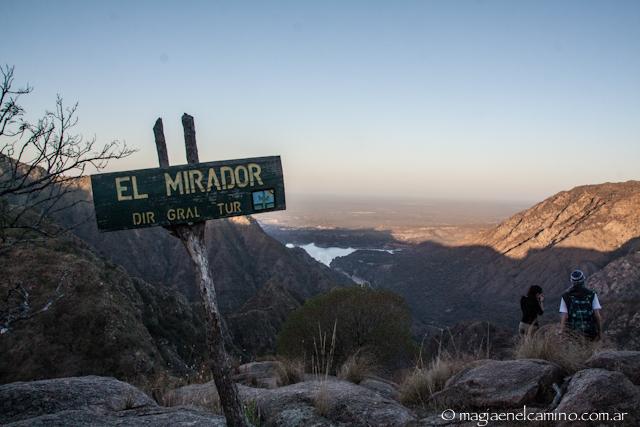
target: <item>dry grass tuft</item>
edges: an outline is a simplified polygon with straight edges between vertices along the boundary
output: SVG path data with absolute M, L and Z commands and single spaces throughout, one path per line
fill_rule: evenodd
M 176 393 L 175 390 L 184 386 L 202 384 L 209 382 L 213 380 L 213 375 L 210 368 L 207 364 L 202 364 L 193 374 L 180 377 L 175 377 L 163 372 L 144 379 L 143 381 L 132 382 L 144 391 L 156 401 L 159 405 L 168 407 L 173 406 L 194 406 L 201 407 L 217 414 L 222 414 L 221 404 L 218 396 L 214 393 L 205 393 L 193 394 L 188 398 L 184 395 Z
M 166 407 L 181 406 L 194 407 L 204 409 L 215 414 L 223 414 L 221 403 L 218 394 L 204 391 L 199 393 L 183 394 L 178 394 L 171 390 L 164 394 L 161 400 L 161 405 Z
M 313 336 L 313 346 L 314 350 L 311 356 L 311 362 L 312 372 L 318 380 L 324 380 L 326 381 L 333 366 L 333 361 L 336 344 L 336 338 L 337 318 L 334 322 L 333 329 L 330 342 L 328 341 L 329 337 L 327 332 L 323 332 L 320 323 L 318 323 L 318 337 Z
M 134 379 L 130 379 L 128 382 L 138 387 L 155 400 L 158 404 L 163 405 L 163 400 L 166 393 L 170 390 L 172 390 L 182 385 L 183 380 L 170 375 L 164 371 L 161 372 L 148 377 L 138 377 Z
M 419 362 L 416 367 L 400 384 L 400 401 L 404 404 L 409 405 L 413 405 L 417 404 L 425 406 L 433 394 L 443 389 L 448 379 L 459 372 L 474 359 L 468 355 L 455 357 L 445 353 L 440 353 L 427 367 L 421 366 Z
M 372 375 L 377 370 L 377 366 L 373 358 L 369 355 L 359 352 L 347 358 L 338 371 L 337 376 L 341 379 L 357 384 L 364 380 L 367 375 Z
M 305 369 L 304 362 L 297 359 L 281 358 L 277 360 L 282 364 L 276 370 L 277 380 L 278 386 L 288 385 L 298 383 L 304 380 Z
M 522 359 L 527 358 L 547 360 L 558 365 L 570 374 L 584 368 L 586 361 L 597 351 L 601 349 L 605 345 L 601 342 L 593 342 L 585 338 L 578 334 L 567 331 L 559 334 L 557 325 L 547 325 L 534 332 L 523 337 L 516 345 L 514 349 L 514 355 L 516 359 Z
M 326 417 L 329 413 L 331 409 L 331 404 L 328 390 L 325 381 L 322 381 L 318 390 L 314 396 L 313 400 L 313 404 L 316 411 L 320 416 Z

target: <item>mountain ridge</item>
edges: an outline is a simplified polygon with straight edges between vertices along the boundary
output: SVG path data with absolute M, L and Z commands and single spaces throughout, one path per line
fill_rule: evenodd
M 334 260 L 331 266 L 366 280 L 374 286 L 394 290 L 406 298 L 418 320 L 430 325 L 449 326 L 463 320 L 486 319 L 514 329 L 520 315 L 517 300 L 534 284 L 542 286 L 546 294 L 547 314 L 542 317 L 544 322 L 558 320 L 554 315 L 561 294 L 569 285 L 569 273 L 578 267 L 590 276 L 601 270 L 613 261 L 640 249 L 640 181 L 621 182 L 579 186 L 556 194 L 508 218 L 497 226 L 466 241 L 461 246 L 447 246 L 428 241 L 393 255 L 362 251 Z M 605 296 L 602 303 L 606 312 L 608 302 Z

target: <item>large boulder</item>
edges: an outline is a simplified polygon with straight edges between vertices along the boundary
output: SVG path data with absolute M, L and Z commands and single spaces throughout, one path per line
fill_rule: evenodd
M 227 426 L 224 417 L 186 408 L 145 407 L 145 408 L 117 412 L 99 413 L 89 410 L 64 411 L 53 414 L 49 414 L 8 424 L 7 427 L 56 427 L 79 426 L 93 427 L 104 426 L 135 427 L 148 427 L 164 426 L 169 427 L 178 426 L 201 427 L 222 427 Z
M 384 397 L 395 400 L 399 400 L 399 392 L 397 384 L 383 379 L 378 377 L 368 376 L 359 383 L 360 386 L 374 391 L 378 393 Z
M 0 424 L 70 410 L 89 410 L 100 412 L 118 411 L 140 407 L 156 406 L 155 401 L 138 389 L 131 385 L 112 378 L 92 376 L 87 376 L 26 382 L 19 382 L 0 385 Z
M 640 385 L 640 351 L 604 351 L 596 354 L 589 359 L 586 363 L 587 366 L 591 368 L 599 368 L 614 371 L 618 371 L 624 374 L 636 385 Z
M 253 407 L 266 426 L 285 426 L 289 427 L 302 426 L 354 425 L 381 426 L 402 426 L 415 421 L 415 416 L 411 411 L 395 401 L 384 397 L 380 393 L 355 384 L 330 377 L 325 381 L 311 380 L 275 389 L 253 388 L 238 384 L 239 392 L 243 401 L 249 408 Z M 167 404 L 184 406 L 211 411 L 216 405 L 211 403 L 219 401 L 214 382 L 204 384 L 185 386 L 168 393 L 165 398 Z
M 241 393 L 245 402 L 254 401 L 267 426 L 295 426 L 322 425 L 403 426 L 415 422 L 415 415 L 407 408 L 395 401 L 384 397 L 378 393 L 350 382 L 330 378 L 324 381 L 308 381 L 270 390 L 243 388 Z
M 578 372 L 571 378 L 565 394 L 554 412 L 567 414 L 574 413 L 578 414 L 589 413 L 608 413 L 611 418 L 617 413 L 627 412 L 623 423 L 616 423 L 616 425 L 636 425 L 639 420 L 637 410 L 640 400 L 640 391 L 623 373 L 601 369 L 587 369 Z
M 432 402 L 454 408 L 515 408 L 533 404 L 550 403 L 554 395 L 552 384 L 562 382 L 563 373 L 560 367 L 547 361 L 535 359 L 521 359 L 504 361 L 490 360 L 481 360 L 473 363 L 448 380 L 444 389 L 432 396 Z
M 169 408 L 161 407 L 143 392 L 131 385 L 112 378 L 90 376 L 4 384 L 0 386 L 0 424 L 11 426 L 151 426 L 225 426 L 224 418 L 210 413 L 186 408 Z

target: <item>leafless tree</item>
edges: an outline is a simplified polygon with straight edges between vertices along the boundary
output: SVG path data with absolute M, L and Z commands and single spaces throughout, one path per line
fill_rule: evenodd
M 135 152 L 124 143 L 113 141 L 101 146 L 96 143 L 96 138 L 86 139 L 72 132 L 78 121 L 76 116 L 77 104 L 66 108 L 60 96 L 56 100 L 55 109 L 46 113 L 34 123 L 25 119 L 25 110 L 19 102 L 22 97 L 32 92 L 32 87 L 26 86 L 18 88 L 14 87 L 14 66 L 0 66 L 0 252 L 18 242 L 59 233 L 63 228 L 51 224 L 49 220 L 52 216 L 82 201 L 68 195 L 78 189 L 78 177 L 83 176 L 88 167 L 101 171 L 110 160 L 123 158 Z

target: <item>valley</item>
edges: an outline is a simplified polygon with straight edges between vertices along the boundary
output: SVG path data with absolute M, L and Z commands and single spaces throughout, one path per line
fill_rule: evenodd
M 544 324 L 557 322 L 556 308 L 560 295 L 568 286 L 568 276 L 572 269 L 580 268 L 597 283 L 602 274 L 597 274 L 615 260 L 635 254 L 640 247 L 640 182 L 629 182 L 582 186 L 561 192 L 525 209 L 509 211 L 503 205 L 481 206 L 470 224 L 463 223 L 475 211 L 469 207 L 462 213 L 446 212 L 453 206 L 460 209 L 460 203 L 435 209 L 435 204 L 410 205 L 404 216 L 397 214 L 384 224 L 374 224 L 378 211 L 369 210 L 362 227 L 348 228 L 354 217 L 362 214 L 356 208 L 371 209 L 371 204 L 344 206 L 345 220 L 335 218 L 315 227 L 304 226 L 303 218 L 313 218 L 313 206 L 291 212 L 291 219 L 280 213 L 276 222 L 272 217 L 262 224 L 265 231 L 283 243 L 307 248 L 309 254 L 332 268 L 360 284 L 392 290 L 404 296 L 411 308 L 418 325 L 442 328 L 464 321 L 483 319 L 512 330 L 520 315 L 518 299 L 533 284 L 542 286 L 547 297 L 548 310 L 541 320 Z M 425 215 L 423 226 L 414 225 L 419 211 Z M 419 237 L 403 239 L 399 230 L 404 230 L 405 234 Z

